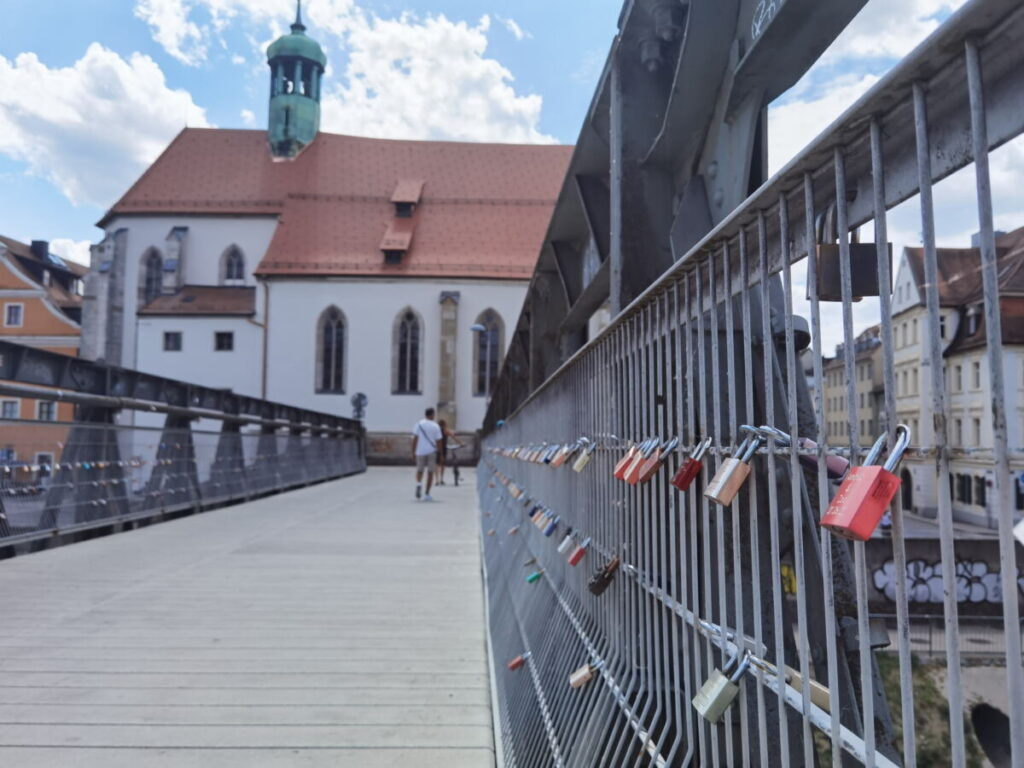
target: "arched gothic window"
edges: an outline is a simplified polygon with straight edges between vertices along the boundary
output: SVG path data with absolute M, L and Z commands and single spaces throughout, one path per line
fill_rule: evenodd
M 346 322 L 343 313 L 335 307 L 329 307 L 321 316 L 318 324 L 317 341 L 317 391 L 323 393 L 343 394 L 345 389 Z
M 499 314 L 492 309 L 487 309 L 476 319 L 474 335 L 474 381 L 473 390 L 475 395 L 489 396 L 493 390 L 498 374 L 503 348 L 503 323 Z
M 397 316 L 394 328 L 393 350 L 394 360 L 393 393 L 398 394 L 420 394 L 420 376 L 422 325 L 418 316 L 411 308 L 406 308 Z
M 141 291 L 141 304 L 147 304 L 162 293 L 163 266 L 163 259 L 156 249 L 152 248 L 147 251 L 142 260 Z
M 241 249 L 232 244 L 223 254 L 221 260 L 221 283 L 225 285 L 240 285 L 244 284 L 245 278 L 245 259 Z

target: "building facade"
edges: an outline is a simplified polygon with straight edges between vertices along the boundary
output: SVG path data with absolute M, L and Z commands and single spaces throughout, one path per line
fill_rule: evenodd
M 939 338 L 942 346 L 948 444 L 951 458 L 950 497 L 955 520 L 995 529 L 994 478 L 991 471 L 993 452 L 991 379 L 985 352 L 987 335 L 983 315 L 983 297 L 980 253 L 977 248 L 939 248 L 938 253 L 939 281 Z M 912 447 L 901 467 L 903 507 L 928 517 L 936 516 L 938 499 L 933 451 L 936 444 L 931 376 L 923 343 L 927 336 L 923 249 L 907 247 L 903 253 L 895 276 L 892 307 L 898 420 L 913 431 Z M 997 237 L 997 247 L 1008 439 L 1012 472 L 1017 480 L 1014 496 L 1018 513 L 1024 509 L 1020 478 L 1024 475 L 1024 229 Z
M 76 357 L 80 348 L 81 282 L 85 268 L 62 259 L 49 251 L 48 242 L 36 240 L 29 245 L 0 235 L 0 339 Z M 67 435 L 67 427 L 56 422 L 70 422 L 73 418 L 73 406 L 67 403 L 0 395 L 0 422 L 3 426 L 0 447 L 1 482 L 12 482 L 16 485 L 31 485 L 49 476 L 51 465 L 60 458 L 61 447 Z
M 353 414 L 353 398 L 365 394 L 371 458 L 406 458 L 411 426 L 430 405 L 458 432 L 473 433 L 483 420 L 490 388 L 510 339 L 571 152 L 570 147 L 383 140 L 326 134 L 316 130 L 324 59 L 298 18 L 290 34 L 270 46 L 271 102 L 269 131 L 185 129 L 99 222 L 106 235 L 93 250 L 85 297 L 83 354 L 90 358 L 342 415 Z

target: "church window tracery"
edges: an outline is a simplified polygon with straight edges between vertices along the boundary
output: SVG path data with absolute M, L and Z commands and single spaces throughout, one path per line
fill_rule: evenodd
M 346 331 L 346 323 L 343 313 L 336 307 L 330 307 L 322 314 L 318 324 L 317 381 L 317 391 L 321 393 L 344 394 Z
M 489 396 L 497 379 L 503 346 L 503 322 L 497 312 L 492 309 L 486 309 L 477 319 L 476 326 L 484 329 L 475 331 L 474 348 L 474 396 Z
M 420 374 L 422 329 L 420 321 L 415 312 L 408 308 L 400 312 L 396 322 L 394 334 L 395 374 L 393 388 L 394 394 L 420 394 Z

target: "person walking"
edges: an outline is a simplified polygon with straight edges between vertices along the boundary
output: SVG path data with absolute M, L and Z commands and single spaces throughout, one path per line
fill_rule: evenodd
M 448 448 L 459 448 L 464 445 L 458 440 L 454 432 L 449 429 L 445 420 L 438 420 L 442 435 L 439 445 L 437 474 L 436 485 L 445 485 L 444 478 L 444 471 L 446 466 L 448 453 Z
M 415 495 L 417 499 L 421 498 L 425 501 L 434 501 L 430 495 L 436 470 L 437 452 L 443 436 L 441 429 L 434 420 L 435 408 L 428 408 L 425 412 L 425 418 L 421 420 L 414 426 L 412 434 L 412 449 L 416 470 L 416 488 Z M 426 489 L 424 495 L 422 483 L 424 471 L 426 471 Z

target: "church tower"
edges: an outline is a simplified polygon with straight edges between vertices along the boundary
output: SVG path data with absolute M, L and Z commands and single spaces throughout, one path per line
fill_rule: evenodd
M 268 136 L 271 152 L 275 160 L 293 159 L 314 140 L 319 130 L 321 82 L 327 58 L 318 43 L 307 36 L 301 15 L 301 0 L 298 0 L 297 14 L 290 33 L 281 37 L 269 46 L 267 53 L 271 76 Z

